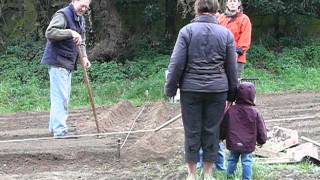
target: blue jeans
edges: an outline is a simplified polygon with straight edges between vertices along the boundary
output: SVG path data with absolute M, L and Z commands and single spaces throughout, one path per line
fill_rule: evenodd
M 215 162 L 216 170 L 221 171 L 225 171 L 226 169 L 224 165 L 224 145 L 221 141 L 219 144 L 219 148 L 217 158 Z M 203 168 L 203 160 L 202 153 L 203 153 L 202 149 L 200 149 L 199 154 L 199 161 L 197 163 L 197 168 Z
M 55 136 L 63 135 L 67 133 L 68 132 L 68 128 L 66 124 L 66 121 L 68 117 L 68 107 L 70 98 L 71 88 L 71 80 L 72 72 L 64 68 L 52 66 L 49 67 L 50 85 L 50 96 L 51 106 L 50 111 L 49 128 L 49 132 L 53 134 Z
M 240 153 L 232 151 L 230 151 L 230 155 L 228 159 L 228 163 L 227 174 L 229 176 L 235 176 L 238 161 L 240 156 L 241 156 L 242 170 L 242 179 L 245 180 L 252 180 L 252 176 L 253 158 L 252 153 Z

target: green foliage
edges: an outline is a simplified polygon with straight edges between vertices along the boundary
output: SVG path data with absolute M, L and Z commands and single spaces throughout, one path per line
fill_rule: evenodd
M 319 0 L 310 0 L 306 1 L 296 0 L 278 0 L 274 1 L 266 0 L 242 0 L 242 2 L 248 10 L 249 11 L 254 11 L 260 15 L 275 15 L 273 14 L 282 15 L 287 15 L 285 16 L 294 15 L 302 15 L 302 14 L 306 15 L 319 16 L 320 2 Z
M 311 39 L 307 39 L 303 38 L 300 36 L 293 36 L 295 37 L 289 36 L 281 37 L 278 39 L 270 35 L 263 35 L 261 36 L 253 43 L 257 46 L 262 46 L 268 50 L 268 51 L 271 50 L 277 52 L 277 53 L 282 51 L 282 49 L 287 48 L 302 48 L 306 46 L 317 46 L 318 44 L 317 42 Z
M 93 65 L 91 70 L 90 71 L 90 76 L 93 82 L 105 83 L 106 79 L 108 81 L 117 81 L 125 79 L 125 75 L 122 68 L 122 65 L 115 62 L 109 62 L 111 63 L 107 63 L 95 64 Z
M 264 33 L 268 33 L 271 37 L 272 36 L 279 40 L 279 38 L 283 37 L 287 37 L 300 39 L 305 39 L 308 29 L 314 20 L 311 18 L 316 18 L 320 17 L 320 0 L 310 0 L 306 1 L 296 0 L 277 0 L 273 1 L 267 0 L 243 0 L 244 12 L 249 15 L 252 20 L 257 20 L 262 17 L 263 18 L 269 17 L 272 20 L 269 22 L 261 22 L 267 24 L 260 30 Z M 255 26 L 256 30 L 260 28 L 259 26 Z M 255 22 L 252 23 L 255 24 Z
M 274 93 L 287 92 L 285 93 L 292 92 L 319 92 L 320 87 L 320 83 L 314 83 L 320 81 L 319 72 L 319 68 L 311 68 L 295 69 L 291 69 L 287 71 L 282 71 L 279 73 L 275 74 L 265 70 L 247 68 L 244 74 L 244 78 L 252 78 L 254 77 L 259 79 L 257 89 L 258 93 Z
M 123 60 L 132 60 L 136 58 L 148 56 L 153 57 L 151 56 L 156 56 L 160 54 L 164 54 L 167 55 L 171 53 L 172 52 L 172 48 L 174 45 L 174 43 L 172 43 L 166 38 L 168 37 L 161 37 L 159 40 L 159 37 L 154 37 L 153 35 L 143 34 L 133 37 L 132 36 L 132 41 L 130 41 L 128 45 L 130 48 L 130 50 L 121 55 L 120 56 L 117 61 L 125 63 Z
M 118 10 L 122 11 L 123 10 L 132 7 L 132 5 L 141 4 L 145 5 L 144 6 L 144 9 L 141 11 L 141 9 L 138 9 L 138 12 L 139 11 L 143 12 L 144 16 L 144 20 L 146 24 L 149 24 L 155 21 L 159 20 L 159 16 L 161 15 L 161 11 L 159 1 L 157 0 L 116 0 L 115 3 L 116 6 Z
M 93 64 L 90 71 L 90 75 L 95 95 L 97 104 L 112 104 L 124 99 L 130 100 L 137 105 L 141 104 L 145 101 L 150 100 L 154 101 L 163 99 L 164 73 L 169 61 L 168 56 L 158 55 L 154 57 L 146 56 L 124 64 L 114 62 L 97 64 Z M 82 85 L 81 87 L 82 75 L 82 71 L 74 72 L 73 86 L 72 97 L 75 98 L 71 100 L 72 106 L 78 106 L 84 102 L 88 102 L 86 88 Z M 149 94 L 148 100 L 144 94 L 147 89 Z
M 293 70 L 300 70 L 307 67 L 316 68 L 320 67 L 319 59 L 320 55 L 320 50 L 319 45 L 311 45 L 300 48 L 284 48 L 279 52 L 271 51 L 265 48 L 265 46 L 260 44 L 253 46 L 248 54 L 248 62 L 247 66 L 253 68 L 264 69 L 274 73 L 279 73 L 288 71 Z
M 106 63 L 93 62 L 92 67 L 89 72 L 93 90 L 95 101 L 97 105 L 110 105 L 125 99 L 130 101 L 137 105 L 143 104 L 146 101 L 156 101 L 163 100 L 164 95 L 163 90 L 165 81 L 164 72 L 168 65 L 169 61 L 169 56 L 156 53 L 145 50 L 140 52 L 140 56 L 130 61 L 121 61 L 124 63 L 118 63 L 114 61 Z M 319 82 L 320 58 L 320 49 L 318 43 L 313 43 L 298 48 L 294 47 L 281 48 L 278 52 L 261 44 L 254 45 L 250 50 L 244 76 L 248 78 L 255 77 L 259 78 L 257 89 L 259 93 L 290 92 L 319 92 L 320 84 L 315 82 Z M 33 45 L 20 45 L 14 43 L 9 46 L 0 58 L 0 112 L 5 113 L 23 111 L 40 111 L 49 110 L 49 80 L 47 67 L 40 65 L 40 59 L 42 54 L 36 41 Z M 73 73 L 71 103 L 71 108 L 76 108 L 85 106 L 89 106 L 89 102 L 86 88 L 83 82 L 83 73 L 80 67 L 79 70 Z M 32 59 L 27 58 L 29 52 L 37 52 Z M 149 91 L 149 96 L 145 97 L 145 91 Z M 30 46 L 30 50 L 26 50 L 27 46 Z
M 11 42 L 7 47 L 0 58 L 0 77 L 4 79 L 10 80 L 14 79 L 22 84 L 24 84 L 36 77 L 43 81 L 48 79 L 47 71 L 43 67 L 39 66 L 40 60 L 42 54 L 43 42 L 39 42 L 35 41 L 36 42 L 31 43 L 32 40 L 28 40 L 24 39 L 25 40 L 20 40 Z
M 165 2 L 156 0 L 118 0 L 114 2 L 121 18 L 122 24 L 124 24 L 123 29 L 124 34 L 128 37 L 125 41 L 126 47 L 121 53 L 117 59 L 118 60 L 123 62 L 123 60 L 131 60 L 143 56 L 147 53 L 151 51 L 162 52 L 168 52 L 166 51 L 167 46 L 163 44 L 169 39 L 164 38 L 166 32 L 166 28 L 165 23 L 167 14 L 166 13 Z M 171 26 L 175 26 L 174 22 Z
M 248 62 L 246 65 L 248 67 L 255 67 L 261 69 L 268 69 L 269 63 L 270 65 L 275 58 L 275 55 L 271 52 L 266 49 L 263 45 L 257 44 L 259 45 L 252 46 L 247 56 Z
M 319 59 L 320 55 L 320 46 L 318 45 L 316 46 L 307 46 L 304 48 L 302 50 L 304 54 L 304 61 L 302 61 L 303 66 L 306 67 L 320 67 L 320 63 Z
M 49 102 L 48 89 L 48 85 L 44 89 L 37 78 L 33 78 L 24 84 L 21 84 L 20 82 L 13 79 L 0 82 L 0 112 L 11 112 L 32 111 L 41 111 L 48 110 Z
M 254 164 L 253 169 L 253 179 L 260 180 L 275 180 L 277 179 L 274 174 L 271 173 L 273 169 L 272 168 L 271 166 L 262 165 L 258 164 Z M 234 178 L 228 177 L 227 176 L 225 172 L 217 171 L 214 172 L 214 177 L 219 180 L 238 179 L 242 179 L 242 172 L 241 163 L 239 162 L 237 167 L 236 174 Z M 204 174 L 203 169 L 198 169 L 197 174 L 198 179 L 203 179 Z
M 306 161 L 298 165 L 299 170 L 304 173 L 310 173 L 311 171 L 311 174 L 313 170 L 317 168 L 319 169 L 319 167 L 318 167 L 314 164 L 308 161 Z
M 258 15 L 275 15 L 273 14 L 289 16 L 290 15 L 300 15 L 319 16 L 320 14 L 320 1 L 318 0 L 309 0 L 307 1 L 295 0 L 247 0 L 242 0 L 242 3 L 244 7 L 246 12 L 248 12 L 247 11 L 256 13 Z M 192 5 L 194 4 L 195 0 L 191 0 L 187 1 L 183 0 L 178 0 L 179 3 L 181 7 L 182 7 L 184 11 L 184 15 L 192 12 Z M 226 1 L 227 0 L 219 0 L 220 4 L 224 6 Z
M 283 178 L 283 174 L 289 174 L 293 175 L 290 177 L 295 177 L 299 179 L 300 178 L 304 177 L 304 179 L 318 179 L 314 177 L 319 177 L 320 172 L 320 168 L 310 162 L 306 161 L 303 161 L 303 162 L 296 164 L 282 164 L 267 166 L 270 167 L 272 170 L 273 174 L 276 179 L 280 179 Z
M 155 21 L 157 21 L 161 15 L 162 14 L 161 11 L 160 7 L 158 3 L 151 3 L 147 5 L 144 10 L 144 18 L 145 24 L 150 24 Z
M 151 76 L 158 73 L 162 69 L 166 68 L 169 61 L 168 56 L 151 53 L 149 53 L 137 59 L 131 61 L 127 61 L 123 64 L 124 63 L 118 63 L 114 61 L 107 63 L 93 64 L 90 70 L 90 77 L 93 82 L 98 83 L 103 83 L 113 81 L 138 80 L 142 79 L 143 80 L 147 79 Z M 75 72 L 76 79 L 82 79 L 81 72 Z
M 89 73 L 96 104 L 99 105 L 113 104 L 121 100 L 126 99 L 130 100 L 138 106 L 147 100 L 155 101 L 163 99 L 164 73 L 169 61 L 167 56 L 152 53 L 148 53 L 144 56 L 124 64 L 115 62 L 105 63 L 93 63 L 92 67 Z M 0 112 L 4 113 L 26 111 L 40 111 L 49 110 L 49 83 L 47 67 L 40 65 L 40 59 L 35 59 L 29 62 L 26 59 L 17 57 L 21 52 L 16 46 L 17 53 L 8 53 L 2 56 L 0 60 Z M 80 69 L 73 73 L 72 84 L 71 107 L 75 108 L 89 105 L 87 90 L 83 82 L 83 71 Z M 149 96 L 145 98 L 144 93 L 147 89 L 149 92 Z

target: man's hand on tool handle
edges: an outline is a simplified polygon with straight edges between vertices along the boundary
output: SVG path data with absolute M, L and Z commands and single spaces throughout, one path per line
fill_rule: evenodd
M 72 30 L 71 32 L 72 32 L 73 41 L 77 44 L 76 45 L 80 47 L 82 40 L 82 39 L 81 35 L 77 32 Z M 91 64 L 87 57 L 88 56 L 83 56 L 82 59 L 83 67 L 87 69 L 90 68 Z
M 83 65 L 86 69 L 90 68 L 91 64 L 86 55 L 84 58 L 83 56 Z
M 73 41 L 75 42 L 77 46 L 81 46 L 80 45 L 82 41 L 82 38 L 80 34 L 77 32 L 72 30 L 71 32 L 72 32 Z

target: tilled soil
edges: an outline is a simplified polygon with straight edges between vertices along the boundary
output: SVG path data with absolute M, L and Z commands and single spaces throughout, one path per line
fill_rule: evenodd
M 34 141 L 29 138 L 51 137 L 47 128 L 49 113 L 21 113 L 6 115 L 0 115 L 0 179 L 183 179 L 187 175 L 183 163 L 183 151 L 184 139 L 183 130 L 179 129 L 155 132 L 137 133 L 130 134 L 126 142 L 121 149 L 121 158 L 118 158 L 118 146 L 117 141 L 120 137 L 122 144 L 126 137 L 126 133 L 100 136 L 85 136 L 74 139 L 54 139 L 50 138 Z M 267 127 L 280 126 L 298 130 L 299 134 L 320 142 L 320 123 L 319 119 L 320 101 L 320 94 L 308 93 L 293 94 L 257 95 L 257 106 L 266 121 Z M 178 104 L 171 104 L 162 102 L 146 104 L 142 107 L 135 107 L 125 100 L 114 106 L 97 108 L 97 112 L 101 133 L 128 131 L 133 126 L 132 130 L 153 129 L 180 113 L 180 108 Z M 71 110 L 68 122 L 71 135 L 79 135 L 92 134 L 97 132 L 94 120 L 90 109 Z M 319 172 L 312 174 L 292 174 L 292 172 L 282 171 L 279 176 L 280 179 L 313 179 L 320 176 Z M 180 119 L 167 127 L 171 128 L 183 126 Z M 26 141 L 12 142 L 16 139 L 24 139 Z M 290 177 L 286 176 L 288 172 Z

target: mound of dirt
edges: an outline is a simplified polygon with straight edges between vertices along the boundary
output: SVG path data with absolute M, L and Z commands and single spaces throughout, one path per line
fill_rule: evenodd
M 136 123 L 135 129 L 153 129 L 159 126 L 169 120 L 176 115 L 180 113 L 180 108 L 176 105 L 171 105 L 167 103 L 161 102 L 157 102 L 159 103 L 147 104 L 145 105 L 145 109 L 141 115 L 137 120 L 137 125 Z M 172 128 L 172 125 L 177 125 L 177 123 L 173 123 L 171 126 Z M 178 120 L 177 120 L 177 122 L 182 122 Z
M 101 132 L 120 131 L 127 130 L 130 121 L 136 113 L 138 110 L 138 108 L 136 108 L 128 101 L 122 101 L 103 112 L 99 115 L 99 123 L 101 131 Z
M 144 162 L 158 160 L 165 160 L 171 158 L 174 153 L 175 152 L 179 151 L 183 144 L 183 134 L 180 129 L 180 133 L 177 133 L 177 131 L 167 131 L 153 132 L 146 135 L 141 138 L 135 143 L 128 147 L 128 148 L 124 153 L 126 158 L 130 161 L 137 161 Z
M 99 123 L 101 132 L 129 131 L 135 119 L 136 121 L 131 131 L 140 130 L 145 130 L 154 129 L 174 117 L 180 113 L 180 108 L 178 104 L 169 104 L 164 102 L 152 103 L 148 103 L 141 107 L 135 107 L 128 101 L 123 101 L 99 113 Z M 141 134 L 130 134 L 129 138 L 125 145 L 123 146 L 122 153 L 126 158 L 128 160 L 146 161 L 150 159 L 165 159 L 177 149 L 177 145 L 181 145 L 183 141 L 181 130 L 176 130 L 172 131 L 160 131 L 156 133 L 152 132 Z M 177 121 L 166 127 L 182 127 L 182 121 L 180 120 Z M 126 133 L 122 139 L 125 139 Z
M 79 179 L 185 179 L 186 175 L 183 163 L 183 149 L 184 134 L 182 130 L 165 131 L 142 133 L 132 133 L 129 137 L 121 150 L 121 160 L 117 160 L 117 138 L 124 140 L 127 134 L 114 134 L 99 138 L 94 136 L 72 139 L 46 140 L 2 143 L 0 147 L 0 178 L 7 179 Z M 257 95 L 257 107 L 264 117 L 267 127 L 279 126 L 297 130 L 300 135 L 308 137 L 315 141 L 320 141 L 320 126 L 317 115 L 320 110 L 320 94 L 310 93 L 297 93 L 299 94 Z M 149 103 L 141 107 L 135 107 L 130 103 L 125 101 L 113 106 L 96 108 L 99 121 L 105 132 L 129 130 L 132 123 L 136 118 L 136 122 L 132 130 L 154 129 L 179 114 L 180 110 L 179 104 L 171 104 L 162 102 Z M 1 140 L 20 139 L 26 139 L 46 136 L 49 111 L 40 113 L 21 113 L 10 115 L 0 115 L 0 130 L 6 134 Z M 95 121 L 92 116 L 92 111 L 88 108 L 70 111 L 67 124 L 76 131 L 70 133 L 77 133 L 81 135 L 96 133 Z M 275 179 L 282 179 L 286 177 L 297 179 L 319 179 L 319 169 L 307 172 L 295 173 L 280 170 L 275 172 Z M 182 123 L 180 119 L 166 127 L 181 127 Z
M 137 120 L 133 130 L 153 129 L 164 123 L 180 113 L 180 109 L 177 104 L 173 105 L 162 102 L 156 103 L 148 103 L 141 107 L 135 107 L 128 101 L 123 101 L 99 113 L 99 124 L 102 131 L 103 132 L 118 131 L 122 131 L 129 130 L 134 120 Z M 174 123 L 171 125 L 178 125 L 182 123 L 180 123 Z M 182 122 L 178 120 L 177 120 L 177 122 Z
M 137 161 L 160 160 L 164 160 L 173 155 L 173 152 L 177 151 L 183 143 L 183 133 L 181 133 L 181 130 L 174 131 L 162 131 L 146 133 L 134 143 L 128 144 L 126 149 L 124 153 L 126 158 L 130 161 Z M 161 102 L 151 105 L 147 105 L 141 117 L 137 123 L 136 129 L 154 129 L 169 120 L 181 112 L 178 106 Z M 177 120 L 177 121 L 167 127 L 181 127 L 181 120 Z

